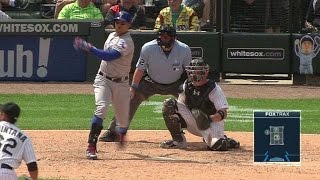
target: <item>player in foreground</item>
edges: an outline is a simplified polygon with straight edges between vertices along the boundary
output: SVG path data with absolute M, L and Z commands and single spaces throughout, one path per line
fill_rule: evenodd
M 32 180 L 38 180 L 38 168 L 35 153 L 33 149 L 31 139 L 23 132 L 17 127 L 14 125 L 17 121 L 20 114 L 20 107 L 16 104 L 11 102 L 6 104 L 0 105 L 0 167 L 1 165 L 0 172 L 0 179 L 9 180 L 14 180 L 18 179 L 14 169 L 17 169 L 20 165 L 22 160 L 24 160 L 27 166 L 30 176 Z
M 172 140 L 168 140 L 161 143 L 159 147 L 166 148 L 186 148 L 187 144 L 186 139 L 181 128 L 186 128 L 190 133 L 203 138 L 203 141 L 206 143 L 209 150 L 220 151 L 225 151 L 229 148 L 239 148 L 240 143 L 231 138 L 227 138 L 224 134 L 224 120 L 227 116 L 228 103 L 222 89 L 213 80 L 207 79 L 209 71 L 209 65 L 205 63 L 202 59 L 194 59 L 186 68 L 188 78 L 183 85 L 183 92 L 179 94 L 178 100 L 170 98 L 164 101 L 163 108 L 163 116 L 167 127 L 172 137 Z
M 120 145 L 123 145 L 125 135 L 126 135 L 129 124 L 129 104 L 130 98 L 129 73 L 134 52 L 134 44 L 129 31 L 128 31 L 131 25 L 132 17 L 128 12 L 120 11 L 114 19 L 115 21 L 115 31 L 109 35 L 104 45 L 104 50 L 98 49 L 80 38 L 75 38 L 74 47 L 77 49 L 81 49 L 89 52 L 95 55 L 101 59 L 101 63 L 93 85 L 94 86 L 96 110 L 95 110 L 94 115 L 91 121 L 91 127 L 88 140 L 89 145 L 86 151 L 86 157 L 89 159 L 97 159 L 97 140 L 103 127 L 103 119 L 106 117 L 109 106 L 112 103 L 117 121 L 115 131 L 120 140 Z

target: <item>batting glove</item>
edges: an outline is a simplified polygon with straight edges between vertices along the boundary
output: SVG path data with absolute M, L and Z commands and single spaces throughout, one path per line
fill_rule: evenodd
M 74 40 L 74 44 L 73 45 L 76 50 L 82 49 L 81 50 L 89 51 L 92 47 L 92 45 L 81 38 L 80 37 L 76 37 Z

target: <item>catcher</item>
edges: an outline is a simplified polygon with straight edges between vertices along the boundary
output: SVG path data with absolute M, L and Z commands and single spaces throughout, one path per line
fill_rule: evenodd
M 224 120 L 227 116 L 228 103 L 222 90 L 213 80 L 207 79 L 209 71 L 209 65 L 205 63 L 202 59 L 194 59 L 186 68 L 188 78 L 182 86 L 182 93 L 180 93 L 177 100 L 172 98 L 165 100 L 163 107 L 163 116 L 167 127 L 172 137 L 172 140 L 168 140 L 161 143 L 159 147 L 166 148 L 186 148 L 187 144 L 182 128 L 186 128 L 190 133 L 203 138 L 203 141 L 206 143 L 209 150 L 220 151 L 225 151 L 229 148 L 239 148 L 240 143 L 231 138 L 227 138 L 224 134 Z

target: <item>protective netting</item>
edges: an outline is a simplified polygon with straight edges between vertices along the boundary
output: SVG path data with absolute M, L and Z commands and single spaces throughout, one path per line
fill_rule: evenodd
M 297 16 L 297 12 L 293 13 L 292 9 L 296 6 L 292 6 L 290 0 L 230 0 L 230 6 L 229 4 L 230 11 L 230 15 L 229 19 L 230 23 L 229 31 L 242 32 L 288 32 L 292 29 L 290 29 L 291 22 L 294 16 Z M 300 20 L 297 18 L 294 20 Z

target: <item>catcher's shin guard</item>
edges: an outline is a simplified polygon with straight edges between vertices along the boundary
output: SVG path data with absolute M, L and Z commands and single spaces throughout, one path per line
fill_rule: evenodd
M 103 128 L 103 126 L 101 126 L 95 123 L 94 122 L 91 126 L 90 132 L 89 134 L 88 143 L 91 144 L 96 144 L 98 139 L 99 134 L 100 136 L 101 131 Z
M 183 140 L 181 125 L 181 116 L 178 116 L 176 101 L 175 99 L 171 98 L 167 99 L 166 99 L 163 104 L 163 110 L 162 108 L 163 117 L 165 121 L 165 123 L 171 135 L 173 140 L 178 142 L 182 142 Z

